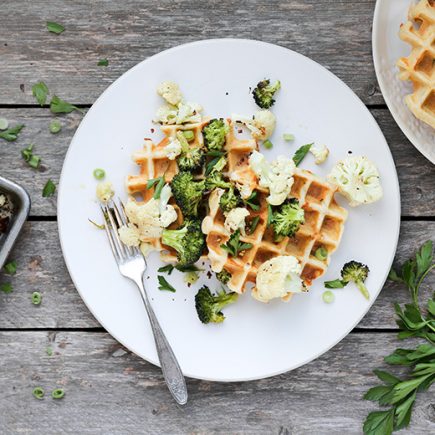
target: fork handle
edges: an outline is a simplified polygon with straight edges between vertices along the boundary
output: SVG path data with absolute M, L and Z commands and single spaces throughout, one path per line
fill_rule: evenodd
M 169 343 L 167 340 L 150 303 L 143 283 L 143 278 L 135 281 L 138 286 L 148 315 L 152 329 L 159 359 L 164 378 L 170 392 L 178 404 L 183 405 L 187 403 L 188 395 L 185 379 L 177 360 Z

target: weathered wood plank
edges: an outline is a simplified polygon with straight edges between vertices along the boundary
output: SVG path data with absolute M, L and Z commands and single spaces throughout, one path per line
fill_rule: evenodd
M 55 136 L 49 132 L 48 126 L 52 117 L 48 109 L 0 109 L 0 117 L 6 117 L 11 123 L 20 122 L 26 125 L 17 141 L 10 143 L 0 140 L 0 174 L 23 184 L 31 194 L 32 202 L 32 215 L 43 216 L 54 216 L 56 212 L 56 203 L 55 198 L 42 198 L 41 193 L 44 185 L 48 178 L 58 181 L 65 154 L 75 130 L 81 119 L 81 114 L 71 114 L 60 119 L 64 125 L 63 130 Z M 375 116 L 386 137 L 394 156 L 401 186 L 402 204 L 402 214 L 408 216 L 435 216 L 434 204 L 435 200 L 435 167 L 418 152 L 403 135 L 386 109 L 376 109 L 372 111 Z M 31 168 L 21 159 L 20 150 L 30 143 L 35 143 L 35 152 L 42 157 L 41 169 L 37 172 Z
M 99 325 L 85 306 L 72 283 L 62 259 L 55 222 L 28 222 L 17 246 L 10 257 L 18 260 L 18 271 L 15 277 L 0 275 L 0 282 L 10 281 L 15 289 L 12 294 L 0 294 L 0 328 L 77 328 L 98 327 Z M 393 302 L 405 302 L 409 299 L 403 286 L 387 283 L 373 307 L 358 326 L 371 329 L 384 328 L 395 328 Z M 427 239 L 435 240 L 435 222 L 403 222 L 397 257 L 397 262 L 402 263 Z M 36 307 L 31 304 L 30 296 L 33 291 L 40 291 L 43 296 L 42 304 Z M 435 273 L 427 281 L 433 288 L 435 284 Z M 428 284 L 426 294 L 431 291 Z
M 63 332 L 57 333 L 35 332 L 1 332 L 0 337 L 0 352 L 4 369 L 0 373 L 0 386 L 2 391 L 0 433 L 52 434 L 67 433 L 107 433 L 114 434 L 137 433 L 170 434 L 240 433 L 255 434 L 265 433 L 286 434 L 354 434 L 361 433 L 362 422 L 375 405 L 361 399 L 364 392 L 378 382 L 371 370 L 382 365 L 382 357 L 398 346 L 393 334 L 351 334 L 337 346 L 319 359 L 292 372 L 261 381 L 227 384 L 188 380 L 190 400 L 186 407 L 180 408 L 174 404 L 165 386 L 159 369 L 126 352 L 106 333 Z M 435 432 L 434 396 L 424 392 L 417 402 L 413 412 L 411 433 L 416 434 Z M 31 392 L 35 386 L 43 386 L 48 397 L 41 400 L 34 399 Z M 50 396 L 51 389 L 62 387 L 66 393 L 62 401 L 54 401 Z M 55 352 L 50 358 L 46 354 L 46 346 L 51 346 Z
M 51 89 L 71 102 L 92 104 L 98 95 L 117 77 L 140 61 L 162 50 L 184 43 L 202 39 L 227 37 L 257 39 L 285 46 L 310 57 L 332 71 L 341 78 L 367 103 L 383 103 L 373 69 L 371 50 L 371 25 L 375 0 L 352 2 L 325 2 L 321 6 L 316 0 L 272 1 L 257 0 L 236 2 L 225 0 L 211 3 L 200 1 L 178 1 L 127 0 L 119 2 L 101 0 L 90 2 L 82 0 L 73 2 L 38 0 L 25 3 L 16 0 L 5 2 L 0 27 L 0 78 L 0 104 L 34 103 L 30 87 L 36 80 L 44 80 Z M 62 23 L 67 30 L 60 35 L 50 34 L 45 27 L 46 19 Z M 97 67 L 99 58 L 108 58 L 110 63 L 108 68 Z M 24 84 L 24 93 L 19 87 Z

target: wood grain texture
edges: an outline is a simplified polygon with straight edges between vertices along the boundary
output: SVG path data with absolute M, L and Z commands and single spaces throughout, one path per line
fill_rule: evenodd
M 382 357 L 393 351 L 397 344 L 393 334 L 352 334 L 324 356 L 305 366 L 288 373 L 265 380 L 242 383 L 213 383 L 189 379 L 187 383 L 190 396 L 189 404 L 184 409 L 176 406 L 165 387 L 160 370 L 127 352 L 105 333 L 61 332 L 0 332 L 0 352 L 3 366 L 8 369 L 0 371 L 0 386 L 2 391 L 0 433 L 53 434 L 65 433 L 84 434 L 108 433 L 113 434 L 241 434 L 359 434 L 366 415 L 376 406 L 362 399 L 364 392 L 378 382 L 371 372 L 374 368 L 383 366 Z M 410 433 L 414 434 L 435 433 L 434 395 L 422 393 L 414 408 Z M 49 396 L 52 389 L 60 387 L 65 390 L 65 398 L 56 402 Z M 44 388 L 47 396 L 42 400 L 33 399 L 32 390 L 37 386 Z M 54 354 L 49 358 L 46 353 L 47 346 L 52 347 Z
M 56 198 L 42 198 L 41 191 L 48 178 L 52 178 L 57 184 L 65 155 L 73 135 L 81 119 L 81 114 L 75 113 L 59 118 L 63 124 L 63 130 L 58 134 L 54 135 L 49 132 L 48 127 L 53 116 L 48 109 L 22 109 L 0 109 L 0 117 L 6 117 L 12 123 L 22 123 L 26 125 L 17 141 L 9 143 L 0 139 L 0 171 L 1 175 L 21 183 L 30 193 L 32 200 L 32 207 L 31 214 L 35 216 L 56 216 Z M 386 109 L 374 109 L 372 112 L 383 131 L 391 149 L 397 168 L 401 188 L 402 204 L 402 214 L 406 216 L 435 216 L 435 210 L 433 206 L 435 199 L 435 167 L 416 150 L 404 136 Z M 41 169 L 37 171 L 29 167 L 20 156 L 20 150 L 30 143 L 35 143 L 34 152 L 42 157 Z
M 371 26 L 375 0 L 363 0 L 356 2 L 348 0 L 337 2 L 326 0 L 320 4 L 315 0 L 272 1 L 268 0 L 218 1 L 134 0 L 114 1 L 97 0 L 91 1 L 37 0 L 29 2 L 16 0 L 4 2 L 0 27 L 0 104 L 23 104 L 34 103 L 30 87 L 36 80 L 44 80 L 52 91 L 74 103 L 91 104 L 112 81 L 137 63 L 162 50 L 191 41 L 213 38 L 241 38 L 258 39 L 287 47 L 310 57 L 329 69 L 346 82 L 365 102 L 378 104 L 383 102 L 374 73 L 371 52 Z M 46 20 L 60 22 L 67 29 L 60 35 L 49 33 L 45 26 Z M 99 58 L 108 58 L 110 63 L 107 68 L 96 66 Z M 24 93 L 19 89 L 24 84 Z
M 12 277 L 0 274 L 0 282 L 11 282 L 15 288 L 12 294 L 0 294 L 0 329 L 33 328 L 92 328 L 100 326 L 87 309 L 73 285 L 63 261 L 57 234 L 57 226 L 55 222 L 28 222 L 18 244 L 10 257 L 18 261 L 18 271 L 16 276 Z M 393 302 L 405 302 L 409 299 L 403 286 L 388 282 L 374 305 L 358 326 L 366 329 L 395 328 Z M 435 222 L 403 222 L 396 262 L 401 264 L 427 239 L 435 240 Z M 29 297 L 34 290 L 42 293 L 43 301 L 40 306 L 33 306 Z M 427 279 L 425 295 L 428 295 L 435 284 L 435 273 Z M 360 303 L 365 303 L 362 298 Z

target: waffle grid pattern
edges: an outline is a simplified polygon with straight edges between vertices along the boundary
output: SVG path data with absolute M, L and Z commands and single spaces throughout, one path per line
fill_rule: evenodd
M 400 58 L 396 65 L 400 68 L 399 77 L 402 80 L 410 80 L 413 84 L 413 93 L 405 97 L 405 102 L 413 114 L 419 119 L 435 128 L 435 0 L 421 0 L 419 3 L 410 7 L 407 22 L 401 25 L 399 34 L 401 39 L 411 45 L 412 50 L 409 56 Z

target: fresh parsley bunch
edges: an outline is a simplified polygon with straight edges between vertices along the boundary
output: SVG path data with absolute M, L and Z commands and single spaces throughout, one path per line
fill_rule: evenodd
M 410 372 L 407 378 L 403 380 L 387 372 L 379 370 L 373 371 L 383 384 L 372 388 L 364 395 L 364 399 L 379 402 L 380 405 L 390 407 L 386 410 L 371 412 L 366 418 L 363 428 L 365 435 L 387 435 L 409 425 L 413 407 L 417 393 L 428 389 L 435 381 L 435 293 L 424 308 L 419 305 L 418 297 L 420 288 L 427 274 L 435 268 L 433 253 L 433 245 L 432 241 L 426 241 L 414 257 L 404 264 L 399 272 L 391 270 L 388 279 L 405 284 L 409 290 L 412 302 L 402 307 L 395 303 L 396 321 L 400 329 L 398 336 L 399 339 L 418 337 L 427 341 L 413 349 L 406 349 L 398 348 L 390 355 L 384 358 L 385 362 L 391 365 L 409 367 Z

